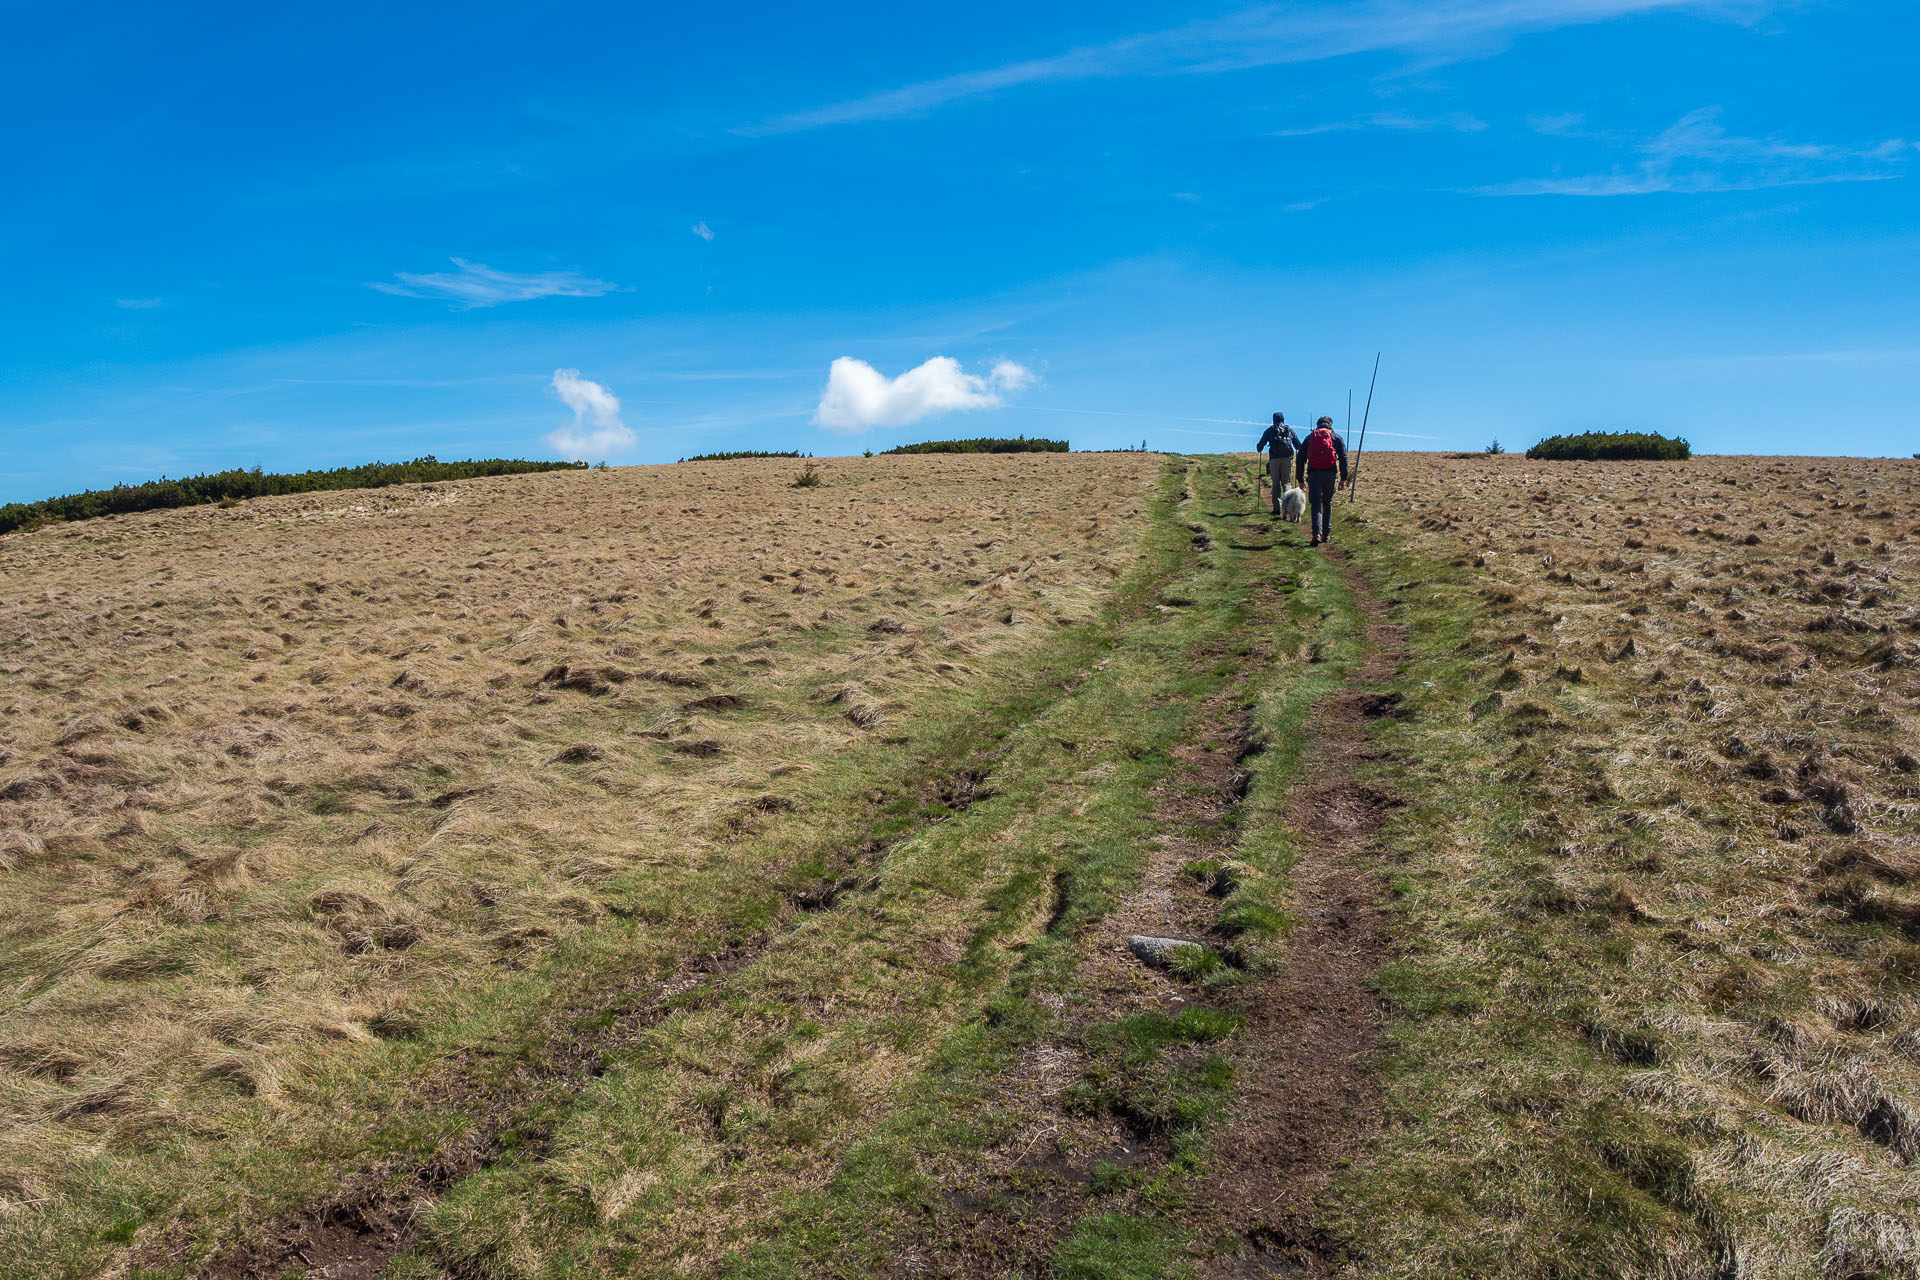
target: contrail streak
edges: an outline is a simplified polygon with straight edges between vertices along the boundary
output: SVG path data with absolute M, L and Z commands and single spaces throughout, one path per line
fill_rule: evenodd
M 1258 421 L 1150 414 L 1134 412 L 1079 409 L 1042 406 L 1024 406 L 1029 409 L 1047 412 L 1096 416 L 1116 416 L 1165 422 L 1178 421 L 1263 428 L 1268 424 Z M 1375 434 L 1408 439 L 1442 441 L 1445 437 L 1408 433 L 1382 431 Z M 1240 433 L 1224 433 L 1186 430 L 1168 427 L 1163 429 L 1180 433 L 1237 438 Z

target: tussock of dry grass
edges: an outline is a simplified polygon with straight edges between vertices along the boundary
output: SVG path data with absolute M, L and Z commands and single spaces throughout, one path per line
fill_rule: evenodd
M 1158 457 L 1028 455 L 851 460 L 822 463 L 823 488 L 793 491 L 784 463 L 741 462 L 518 477 L 286 498 L 105 520 L 0 539 L 0 1202 L 38 1201 L 76 1161 L 160 1129 L 216 1134 L 236 1109 L 271 1107 L 330 1044 L 409 1034 L 409 1006 L 420 994 L 526 963 L 606 910 L 601 886 L 632 868 L 695 869 L 766 815 L 805 806 L 809 763 L 877 731 L 920 691 L 969 677 L 968 660 L 1017 649 L 1052 623 L 1087 619 L 1139 552 L 1133 541 Z
M 1369 459 L 1361 506 L 1370 527 L 1452 578 L 1385 582 L 1391 594 L 1471 620 L 1450 662 L 1474 683 L 1460 708 L 1430 705 L 1426 743 L 1453 734 L 1451 770 L 1492 778 L 1520 807 L 1487 827 L 1469 825 L 1425 866 L 1436 879 L 1426 963 L 1494 983 L 1490 1009 L 1514 1000 L 1580 1034 L 1617 1078 L 1536 1062 L 1449 1086 L 1454 1116 L 1540 1116 L 1490 1125 L 1475 1158 L 1507 1169 L 1487 1185 L 1524 1203 L 1520 1169 L 1539 1157 L 1517 1134 L 1589 1129 L 1587 1147 L 1677 1223 L 1671 1252 L 1621 1230 L 1583 1264 L 1614 1275 L 1701 1274 L 1736 1257 L 1739 1276 L 1916 1274 L 1920 1153 L 1920 785 L 1914 753 L 1920 740 L 1920 463 L 1866 460 L 1698 458 L 1686 463 L 1557 463 L 1384 454 Z M 1515 1271 L 1544 1256 L 1537 1241 L 1514 1243 Z M 1678 1145 L 1654 1160 L 1655 1132 Z M 1622 1120 L 1596 1121 L 1626 1099 Z

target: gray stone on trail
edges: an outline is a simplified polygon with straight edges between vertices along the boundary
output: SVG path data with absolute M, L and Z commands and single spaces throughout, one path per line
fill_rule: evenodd
M 1138 960 L 1150 966 L 1163 969 L 1172 967 L 1178 949 L 1185 947 L 1198 947 L 1202 944 L 1187 939 L 1134 935 L 1129 938 L 1129 949 Z

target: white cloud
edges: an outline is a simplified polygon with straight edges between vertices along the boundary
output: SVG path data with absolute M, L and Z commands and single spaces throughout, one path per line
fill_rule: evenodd
M 1635 167 L 1566 178 L 1532 179 L 1483 189 L 1481 194 L 1601 196 L 1739 191 L 1786 186 L 1881 180 L 1898 176 L 1896 164 L 1905 160 L 1914 148 L 1905 139 L 1893 139 L 1860 148 L 1729 135 L 1721 123 L 1721 108 L 1714 106 L 1697 109 L 1638 146 L 1639 160 Z
M 123 309 L 134 310 L 142 310 L 159 308 L 166 305 L 165 299 L 158 297 L 149 297 L 145 298 L 115 298 L 115 305 Z
M 368 287 L 397 296 L 449 300 L 460 310 L 490 307 L 501 303 L 552 297 L 593 297 L 624 290 L 623 286 L 585 276 L 575 271 L 557 271 L 525 274 L 506 272 L 458 258 L 452 260 L 459 271 L 432 273 L 397 273 L 397 282 L 372 282 Z
M 965 373 L 957 360 L 945 356 L 933 358 L 891 380 L 863 361 L 849 356 L 834 359 L 813 422 L 835 431 L 860 432 L 877 427 L 897 427 L 949 412 L 1000 408 L 1007 396 L 1033 385 L 1038 379 L 1030 370 L 1010 360 L 1000 360 L 985 377 Z
M 1009 394 L 1019 392 L 1037 384 L 1039 379 L 1031 370 L 1010 360 L 1003 359 L 996 362 L 989 375 L 989 381 L 998 391 Z
M 691 227 L 691 233 L 710 243 L 715 237 L 715 233 L 705 221 L 701 220 Z
M 1417 53 L 1428 59 L 1464 57 L 1487 52 L 1524 33 L 1596 23 L 1658 11 L 1690 11 L 1722 16 L 1760 15 L 1773 6 L 1770 0 L 1369 0 L 1363 3 L 1264 6 L 997 67 L 948 76 L 775 118 L 740 132 L 757 137 L 842 124 L 913 116 L 945 105 L 1023 86 L 1144 75 L 1204 74 L 1381 52 Z
M 573 422 L 548 434 L 544 439 L 556 452 L 569 459 L 600 460 L 630 451 L 637 442 L 637 434 L 620 420 L 620 401 L 603 385 L 581 377 L 577 369 L 561 369 L 554 372 L 551 385 L 556 394 L 574 412 Z

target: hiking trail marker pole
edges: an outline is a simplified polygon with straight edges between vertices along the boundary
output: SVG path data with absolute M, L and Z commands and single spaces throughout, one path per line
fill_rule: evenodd
M 1362 432 L 1355 453 L 1349 483 L 1350 505 L 1357 500 L 1357 482 L 1359 461 L 1364 449 L 1364 440 L 1370 415 L 1371 401 L 1376 383 L 1381 353 L 1377 351 L 1375 364 L 1369 386 L 1369 391 L 1363 416 Z

